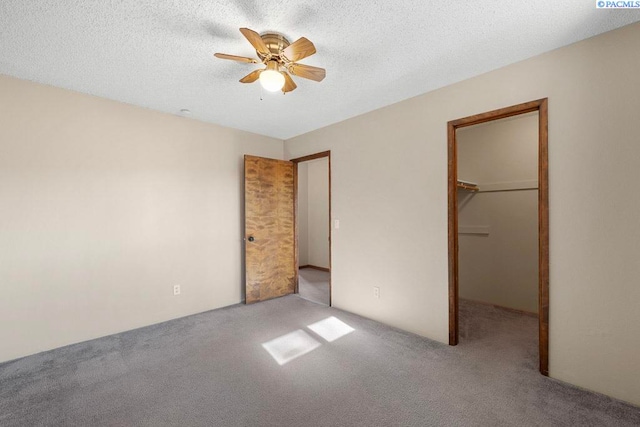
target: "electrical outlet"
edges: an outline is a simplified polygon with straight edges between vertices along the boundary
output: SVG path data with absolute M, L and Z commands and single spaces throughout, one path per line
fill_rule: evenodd
M 374 298 L 380 298 L 380 288 L 378 287 L 373 287 L 373 292 Z
M 173 288 L 173 292 L 174 296 L 176 295 L 180 295 L 181 292 L 180 285 L 174 285 Z

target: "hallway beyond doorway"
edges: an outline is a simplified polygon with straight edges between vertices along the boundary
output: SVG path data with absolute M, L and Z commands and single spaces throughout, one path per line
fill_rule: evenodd
M 299 296 L 310 301 L 329 306 L 330 302 L 330 273 L 325 271 L 309 268 L 303 268 L 299 270 L 299 283 L 298 288 L 299 292 Z

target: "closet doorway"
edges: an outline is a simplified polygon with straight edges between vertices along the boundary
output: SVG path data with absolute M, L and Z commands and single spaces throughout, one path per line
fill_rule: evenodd
M 331 193 L 330 150 L 291 160 L 294 165 L 295 189 L 295 203 L 296 233 L 295 246 L 297 279 L 296 284 L 296 292 L 303 298 L 321 304 L 331 306 Z
M 460 285 L 459 232 L 478 235 L 489 234 L 489 227 L 459 224 L 459 208 L 469 202 L 473 198 L 473 194 L 478 192 L 532 190 L 537 187 L 537 304 L 520 295 L 520 305 L 534 304 L 534 309 L 538 315 L 538 348 L 539 370 L 543 375 L 548 375 L 549 297 L 549 265 L 548 244 L 549 240 L 548 197 L 548 102 L 546 98 L 534 101 L 455 120 L 448 123 L 448 215 L 449 257 L 449 345 L 457 345 L 459 340 Z M 459 158 L 460 150 L 458 130 L 472 126 L 483 124 L 492 125 L 496 121 L 509 118 L 515 118 L 521 119 L 537 117 L 537 147 L 532 147 L 537 153 L 537 181 L 529 181 L 489 183 L 465 182 L 466 177 L 458 176 L 460 163 L 465 163 L 465 159 Z M 459 199 L 459 192 L 468 194 Z M 478 269 L 486 268 L 480 262 Z M 467 159 L 470 153 L 465 153 Z

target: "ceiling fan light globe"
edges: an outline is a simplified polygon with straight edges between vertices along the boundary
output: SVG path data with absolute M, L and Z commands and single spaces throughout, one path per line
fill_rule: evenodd
M 259 79 L 261 84 L 264 89 L 270 92 L 275 92 L 281 90 L 284 86 L 285 82 L 285 78 L 280 72 L 273 70 L 264 70 L 260 75 Z

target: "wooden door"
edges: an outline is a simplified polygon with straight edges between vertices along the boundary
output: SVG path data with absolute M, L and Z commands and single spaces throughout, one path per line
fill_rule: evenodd
M 294 293 L 296 279 L 294 197 L 294 167 L 292 162 L 245 155 L 244 160 L 245 186 L 245 233 L 246 303 L 248 304 Z

